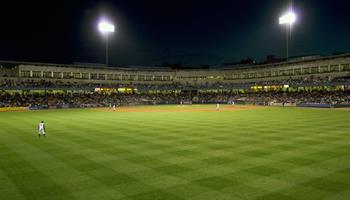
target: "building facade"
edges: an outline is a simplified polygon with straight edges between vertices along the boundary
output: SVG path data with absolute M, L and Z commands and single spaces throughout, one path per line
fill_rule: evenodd
M 216 86 L 222 84 L 242 85 L 247 84 L 255 84 L 260 82 L 280 81 L 294 79 L 318 79 L 329 80 L 341 77 L 346 77 L 350 76 L 350 54 L 344 54 L 340 55 L 315 58 L 306 60 L 300 59 L 296 61 L 285 62 L 273 64 L 256 65 L 241 67 L 228 67 L 216 69 L 203 69 L 175 70 L 160 68 L 117 68 L 95 67 L 80 65 L 67 65 L 39 63 L 3 62 L 0 72 L 0 81 L 9 80 L 21 82 L 37 82 L 41 81 L 69 83 L 82 84 L 86 83 L 105 84 L 154 85 L 170 85 L 174 84 L 195 86 L 199 87 L 206 86 Z M 13 67 L 6 67 L 9 63 Z

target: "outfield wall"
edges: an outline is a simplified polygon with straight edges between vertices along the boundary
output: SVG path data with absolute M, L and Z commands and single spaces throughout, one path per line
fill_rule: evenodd
M 29 109 L 26 107 L 0 107 L 0 112 L 4 112 L 17 111 L 26 111 Z
M 83 104 L 79 105 L 69 104 L 66 104 L 62 105 L 58 105 L 50 106 L 46 105 L 38 106 L 36 105 L 28 107 L 27 110 L 37 110 L 54 109 L 59 109 L 76 108 L 92 108 L 101 107 L 105 107 L 105 105 L 97 104 Z
M 305 107 L 322 108 L 350 108 L 350 104 L 337 104 L 321 103 L 300 103 L 302 104 L 297 104 L 297 107 Z

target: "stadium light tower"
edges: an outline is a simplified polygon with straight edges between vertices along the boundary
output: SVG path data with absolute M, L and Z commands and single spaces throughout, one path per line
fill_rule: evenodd
M 288 63 L 289 49 L 289 33 L 291 30 L 292 25 L 296 22 L 296 17 L 295 13 L 291 10 L 289 12 L 279 18 L 279 24 L 282 25 L 286 25 L 286 60 Z
M 114 33 L 115 29 L 114 25 L 110 23 L 105 21 L 101 21 L 98 26 L 100 32 L 104 35 L 105 35 L 106 41 L 106 65 L 108 68 L 109 64 L 109 60 L 108 43 L 108 36 L 110 33 Z

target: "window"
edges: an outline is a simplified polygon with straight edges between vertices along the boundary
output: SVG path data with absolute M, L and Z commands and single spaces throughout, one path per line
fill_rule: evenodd
M 153 80 L 160 81 L 162 80 L 162 77 L 160 76 L 155 76 L 155 79 Z
M 271 77 L 271 71 L 267 71 L 266 73 L 265 71 L 265 77 Z
M 235 79 L 239 79 L 240 78 L 240 74 L 233 74 L 233 78 Z
M 291 69 L 287 69 L 289 70 L 285 70 L 284 75 L 287 76 L 292 76 L 293 74 L 293 70 Z
M 66 79 L 70 79 L 71 77 L 71 72 L 63 72 L 63 78 Z
M 123 82 L 124 80 L 128 80 L 128 75 L 124 74 L 123 73 L 122 78 Z
M 46 78 L 52 78 L 52 73 L 48 71 L 44 71 L 46 72 L 43 72 L 43 77 Z
M 233 75 L 227 75 L 229 76 L 224 76 L 224 80 L 233 80 Z M 163 80 L 165 80 L 165 77 L 163 77 Z M 202 79 L 202 77 L 199 78 Z M 204 78 L 203 77 L 203 79 L 204 79 Z
M 318 73 L 319 71 L 318 72 L 318 67 L 312 67 L 311 69 L 311 73 Z
M 53 72 L 53 77 L 57 79 L 61 79 L 62 77 L 62 72 Z
M 302 68 L 302 74 L 310 74 L 310 68 Z
M 21 77 L 30 77 L 30 71 L 21 71 L 20 74 Z
M 81 74 L 79 73 L 73 73 L 74 80 L 75 79 L 80 79 L 81 78 Z
M 350 71 L 350 64 L 349 63 L 347 64 L 343 64 L 342 63 L 343 71 Z
M 281 70 L 278 72 L 278 76 L 283 76 L 285 72 L 285 70 Z
M 294 69 L 294 74 L 297 75 L 301 75 L 302 74 L 301 69 L 302 68 L 298 68 Z
M 154 78 L 153 77 L 152 75 L 146 75 L 146 79 L 144 80 L 149 81 L 150 81 Z
M 97 73 L 91 73 L 90 75 L 90 79 L 97 80 Z
M 145 75 L 138 75 L 138 81 L 144 81 L 145 79 Z
M 121 80 L 121 75 L 119 74 L 115 74 L 115 75 L 114 79 L 117 80 Z
M 82 73 L 82 79 L 89 79 L 89 74 L 87 73 Z
M 41 78 L 41 71 L 33 71 L 32 73 L 32 77 L 35 78 Z
M 335 72 L 339 71 L 339 65 L 332 65 L 331 64 L 330 69 L 331 72 Z
M 170 81 L 170 76 L 163 76 L 163 80 L 166 81 Z
M 136 75 L 130 75 L 129 78 L 130 82 L 131 81 L 135 80 Z
M 114 75 L 112 74 L 107 74 L 107 80 L 113 80 L 114 79 Z
M 172 76 L 163 76 L 163 81 L 171 81 L 173 79 Z M 202 78 L 205 79 L 206 79 L 206 75 L 205 77 Z
M 257 78 L 261 78 L 264 77 L 264 72 L 258 72 L 257 74 Z
M 320 73 L 323 73 L 328 72 L 328 66 L 326 65 L 324 66 L 320 66 Z
M 106 75 L 104 74 L 99 74 L 99 80 L 105 80 L 106 79 Z
M 242 73 L 244 74 L 241 74 L 241 78 L 244 79 L 246 79 L 250 76 L 246 73 Z

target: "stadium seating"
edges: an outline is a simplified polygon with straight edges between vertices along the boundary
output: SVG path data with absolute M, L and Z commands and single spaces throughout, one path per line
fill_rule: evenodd
M 7 107 L 23 106 L 37 108 L 84 107 L 90 107 L 107 106 L 111 104 L 124 105 L 157 104 L 177 104 L 181 102 L 196 103 L 228 103 L 232 102 L 265 105 L 299 105 L 318 104 L 345 105 L 349 104 L 350 78 L 350 54 L 344 54 L 336 56 L 320 57 L 309 60 L 302 60 L 287 62 L 239 67 L 232 66 L 223 68 L 175 70 L 164 68 L 109 68 L 97 66 L 66 65 L 43 63 L 9 62 L 0 61 L 0 107 Z

